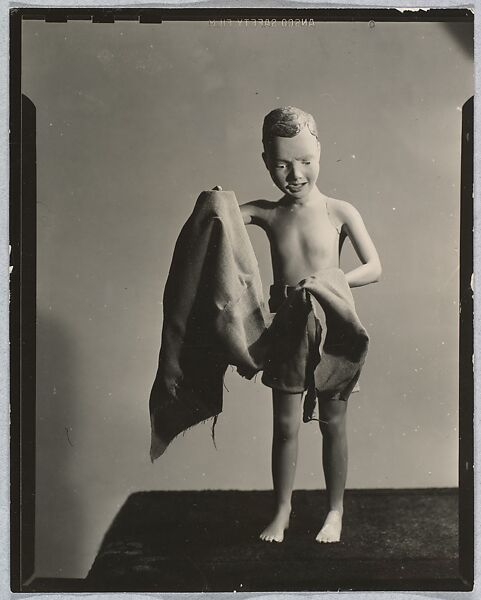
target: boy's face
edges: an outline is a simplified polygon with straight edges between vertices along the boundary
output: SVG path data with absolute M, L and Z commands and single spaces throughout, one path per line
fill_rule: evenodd
M 273 181 L 282 192 L 294 198 L 301 198 L 309 194 L 316 183 L 319 172 L 320 145 L 316 137 L 310 133 L 309 128 L 305 127 L 293 138 L 279 137 L 274 137 L 263 154 L 263 159 Z

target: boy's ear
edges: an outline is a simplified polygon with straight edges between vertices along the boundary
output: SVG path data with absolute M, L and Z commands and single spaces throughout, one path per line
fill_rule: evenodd
M 267 159 L 267 157 L 265 152 L 262 152 L 262 158 L 265 165 L 267 169 L 269 169 Z

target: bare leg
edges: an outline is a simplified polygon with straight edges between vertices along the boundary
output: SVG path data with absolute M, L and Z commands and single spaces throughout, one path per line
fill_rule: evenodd
M 339 542 L 342 528 L 343 504 L 343 498 L 347 475 L 348 453 L 346 429 L 346 419 L 347 401 L 339 400 L 320 401 L 320 427 L 323 437 L 323 466 L 329 506 L 329 511 L 323 526 L 317 536 L 315 541 L 322 542 Z
M 288 527 L 291 508 L 291 498 L 295 475 L 298 451 L 298 435 L 302 412 L 302 394 L 291 394 L 273 390 L 273 430 L 272 453 L 272 473 L 276 508 L 274 517 L 270 524 L 261 532 L 260 538 L 265 541 L 283 542 L 284 532 Z

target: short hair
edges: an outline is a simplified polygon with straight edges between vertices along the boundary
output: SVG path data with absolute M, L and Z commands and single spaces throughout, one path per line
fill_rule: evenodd
M 265 150 L 268 143 L 275 137 L 294 137 L 306 126 L 311 133 L 320 143 L 316 123 L 312 115 L 300 109 L 293 106 L 287 106 L 274 109 L 265 116 L 263 125 L 262 136 L 262 142 Z

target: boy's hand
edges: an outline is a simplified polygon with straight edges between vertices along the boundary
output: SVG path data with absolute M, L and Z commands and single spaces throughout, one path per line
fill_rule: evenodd
M 305 289 L 309 291 L 311 291 L 312 288 L 315 283 L 316 279 L 315 276 L 310 276 L 305 279 L 301 280 L 296 287 L 299 289 Z

